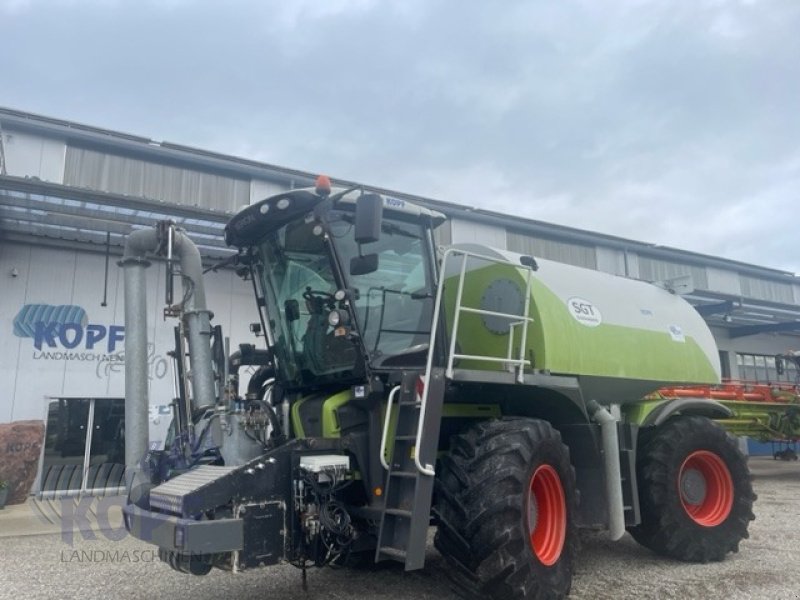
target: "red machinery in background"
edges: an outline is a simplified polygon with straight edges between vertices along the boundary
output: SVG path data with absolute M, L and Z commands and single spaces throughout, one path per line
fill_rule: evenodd
M 773 442 L 773 455 L 775 459 L 798 460 L 797 444 L 800 439 L 800 384 L 787 382 L 771 383 L 726 380 L 718 385 L 701 385 L 668 387 L 662 388 L 651 397 L 655 399 L 693 399 L 715 401 L 730 409 L 731 417 L 717 420 L 731 433 L 738 436 L 745 436 L 761 442 Z M 790 359 L 796 364 L 798 357 L 792 355 L 781 355 L 776 359 Z M 784 371 L 779 367 L 780 374 Z

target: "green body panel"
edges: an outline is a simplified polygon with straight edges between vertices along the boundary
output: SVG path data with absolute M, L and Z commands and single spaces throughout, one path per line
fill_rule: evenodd
M 800 440 L 800 406 L 793 404 L 733 401 L 717 400 L 722 404 L 731 409 L 734 414 L 732 418 L 718 420 L 731 434 L 739 436 L 746 436 L 761 441 L 788 440 Z
M 473 418 L 477 419 L 484 418 L 500 418 L 502 414 L 499 404 L 462 404 L 446 403 L 443 405 L 442 418 Z
M 321 416 L 323 437 L 330 438 L 336 438 L 340 437 L 341 429 L 336 411 L 350 400 L 352 395 L 350 389 L 346 389 L 326 399 L 322 407 L 322 414 Z
M 467 404 L 445 403 L 442 408 L 442 418 L 494 419 L 502 417 L 502 412 L 499 405 L 495 404 Z M 392 413 L 390 417 L 389 432 L 387 438 L 386 449 L 384 456 L 387 462 L 391 462 L 394 445 L 394 437 L 396 430 L 396 425 L 398 410 L 396 402 L 392 407 Z M 385 404 L 382 413 L 382 418 L 385 418 Z
M 656 399 L 648 399 L 632 404 L 626 405 L 624 409 L 625 418 L 625 422 L 634 424 L 641 425 L 652 411 L 667 400 L 663 398 Z
M 529 325 L 524 357 L 531 360 L 534 369 L 607 381 L 603 393 L 610 400 L 617 402 L 638 400 L 647 391 L 669 382 L 719 383 L 719 365 L 713 338 L 701 318 L 688 303 L 652 285 L 549 261 L 540 261 L 545 264 L 531 278 L 529 315 L 533 320 Z M 487 309 L 522 315 L 527 272 L 512 265 L 479 263 L 476 259 L 467 270 L 463 289 L 462 306 L 486 310 L 486 298 L 494 292 L 495 298 Z M 458 328 L 456 353 L 504 358 L 508 357 L 509 333 L 487 328 L 484 315 L 462 312 Z M 570 313 L 567 296 L 593 298 L 595 311 L 599 306 L 604 316 L 588 327 Z M 458 278 L 449 268 L 447 272 L 444 304 L 448 333 L 452 334 Z M 502 370 L 505 364 L 463 359 L 456 364 L 459 369 Z M 522 326 L 515 326 L 511 358 L 519 358 Z M 498 290 L 517 297 L 507 302 L 496 297 Z M 631 398 L 632 382 L 642 382 L 639 394 Z M 626 394 L 624 398 L 614 398 L 614 379 L 618 382 L 620 395 Z M 680 327 L 678 334 L 671 333 L 667 324 L 674 322 Z M 553 288 L 561 288 L 558 295 Z
M 302 439 L 306 437 L 302 424 L 302 420 L 299 412 L 302 405 L 309 397 L 304 397 L 294 402 L 291 407 L 291 414 L 292 426 L 295 437 L 299 439 Z
M 748 402 L 737 400 L 714 399 L 714 402 L 723 405 L 732 411 L 733 417 L 715 420 L 719 423 L 730 433 L 737 436 L 746 436 L 760 441 L 791 440 L 800 439 L 800 404 L 769 402 Z M 627 405 L 624 409 L 626 422 L 641 425 L 652 411 L 662 404 L 674 398 L 663 397 L 661 398 L 648 398 L 639 403 Z M 708 398 L 690 398 L 683 396 L 683 400 L 689 399 L 708 403 Z
M 339 408 L 347 403 L 351 397 L 351 390 L 348 388 L 330 396 L 323 402 L 320 415 L 322 427 L 322 436 L 328 438 L 336 438 L 340 437 L 340 427 L 336 412 Z M 296 438 L 305 438 L 306 434 L 304 430 L 300 414 L 300 410 L 303 404 L 315 396 L 307 396 L 295 401 L 292 405 L 291 410 L 292 427 Z

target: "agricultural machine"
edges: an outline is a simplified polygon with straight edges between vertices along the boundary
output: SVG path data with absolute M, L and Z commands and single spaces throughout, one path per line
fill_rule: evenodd
M 576 557 L 578 528 L 605 530 L 616 541 L 628 530 L 638 542 L 657 553 L 687 561 L 716 561 L 735 551 L 747 534 L 754 498 L 746 461 L 736 442 L 714 419 L 732 418 L 732 410 L 713 398 L 642 398 L 665 386 L 718 384 L 720 373 L 717 349 L 706 323 L 685 300 L 654 285 L 473 244 L 436 248 L 433 231 L 445 218 L 435 211 L 359 189 L 333 190 L 323 176 L 314 188 L 281 193 L 242 209 L 225 227 L 226 242 L 239 250 L 232 264 L 253 286 L 265 348 L 243 345 L 230 356 L 206 306 L 199 251 L 172 223 L 130 234 L 122 262 L 126 286 L 126 457 L 136 460 L 147 452 L 146 294 L 144 274 L 151 254 L 166 259 L 170 297 L 173 273 L 184 282 L 178 303 L 169 298 L 167 312 L 178 318 L 175 355 L 178 384 L 173 435 L 165 449 L 149 451 L 133 483 L 124 521 L 130 533 L 159 547 L 160 557 L 178 571 L 202 576 L 215 567 L 235 572 L 283 562 L 305 569 L 329 564 L 364 568 L 382 561 L 397 561 L 410 571 L 424 567 L 428 528 L 436 526 L 435 546 L 446 559 L 452 580 L 467 594 L 493 598 L 560 598 L 569 594 Z M 245 392 L 238 389 L 241 368 L 253 371 Z
M 730 416 L 716 420 L 728 431 L 736 436 L 750 438 L 757 441 L 773 443 L 773 458 L 784 460 L 798 460 L 796 449 L 797 444 L 800 439 L 800 388 L 797 383 L 780 382 L 770 383 L 739 381 L 726 381 L 719 385 L 687 386 L 670 387 L 662 389 L 647 398 L 639 407 L 642 411 L 660 404 L 666 400 L 683 401 L 687 399 L 692 402 L 702 399 L 710 399 L 718 402 L 730 410 Z M 782 361 L 781 354 L 775 358 Z

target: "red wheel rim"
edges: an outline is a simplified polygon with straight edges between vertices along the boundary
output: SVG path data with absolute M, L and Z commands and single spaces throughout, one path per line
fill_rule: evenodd
M 527 507 L 527 519 L 530 544 L 534 554 L 540 562 L 547 566 L 555 564 L 559 559 L 563 549 L 566 533 L 566 507 L 564 491 L 558 473 L 551 465 L 542 465 L 536 469 L 531 478 L 528 492 Z
M 715 453 L 704 450 L 699 450 L 692 453 L 683 461 L 678 476 L 679 495 L 684 509 L 694 522 L 702 526 L 711 527 L 718 525 L 727 519 L 733 506 L 734 492 L 733 481 L 729 470 L 723 460 Z

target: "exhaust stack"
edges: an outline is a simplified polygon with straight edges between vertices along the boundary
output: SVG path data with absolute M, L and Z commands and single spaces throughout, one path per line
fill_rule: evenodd
M 125 333 L 125 460 L 127 468 L 135 468 L 148 450 L 148 398 L 146 270 L 150 265 L 146 254 L 163 252 L 171 242 L 172 252 L 180 261 L 183 290 L 182 317 L 189 345 L 192 410 L 214 405 L 216 400 L 212 365 L 210 312 L 207 308 L 203 283 L 202 263 L 198 249 L 188 237 L 170 223 L 153 229 L 133 231 L 127 238 L 122 259 L 118 263 L 124 270 Z

